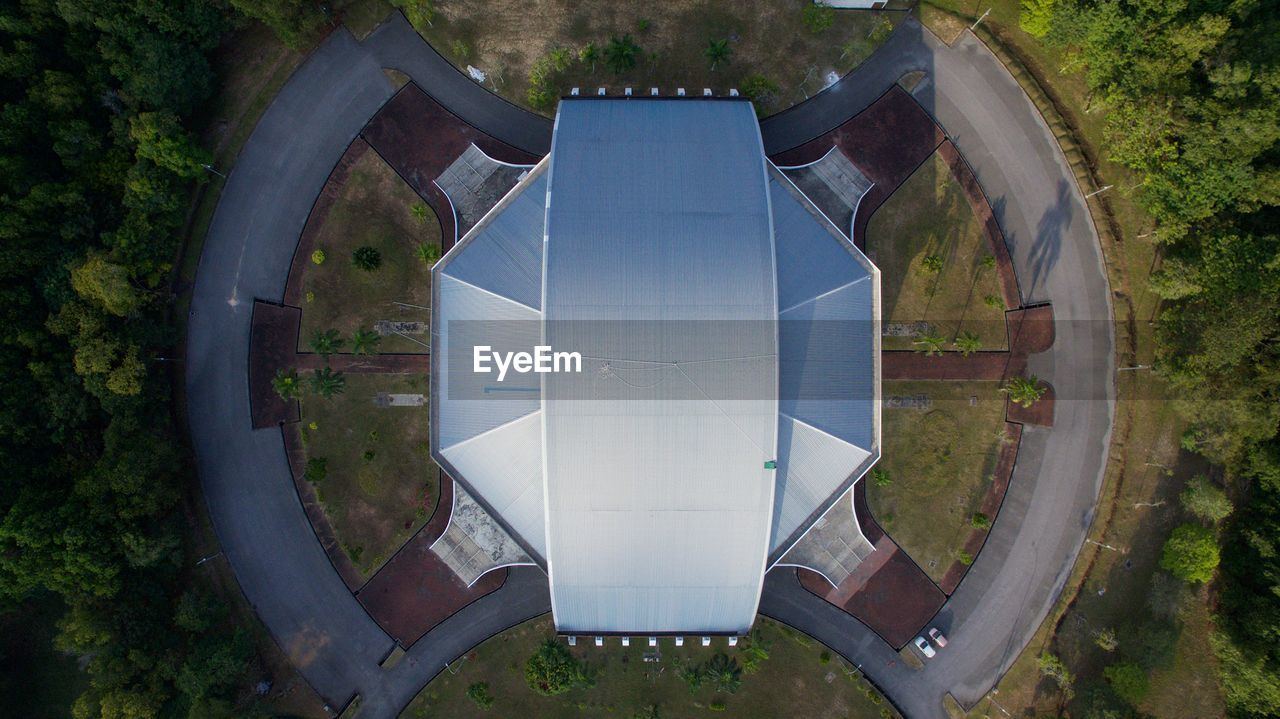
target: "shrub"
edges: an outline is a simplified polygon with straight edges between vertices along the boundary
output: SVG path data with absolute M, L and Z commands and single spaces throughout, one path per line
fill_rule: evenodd
M 566 646 L 553 639 L 546 639 L 527 661 L 525 667 L 525 679 L 529 687 L 538 694 L 545 696 L 552 696 L 564 693 L 577 686 L 587 684 L 587 679 L 581 663 L 571 653 Z
M 988 516 L 981 512 L 975 512 L 971 519 L 971 526 L 975 528 L 985 530 L 991 528 L 991 521 Z
M 1104 670 L 1104 675 L 1118 696 L 1131 704 L 1137 705 L 1147 694 L 1149 687 L 1149 679 L 1146 672 L 1136 663 L 1128 662 L 1123 662 L 1107 666 Z
M 467 687 L 466 696 L 474 702 L 479 707 L 483 709 L 488 709 L 493 705 L 494 699 L 487 682 L 476 682 Z
M 819 663 L 825 665 L 831 662 L 831 655 L 829 651 L 823 651 L 819 654 Z
M 1050 29 L 1056 0 L 1021 0 L 1021 10 L 1019 18 L 1019 25 L 1027 33 L 1037 38 L 1042 38 L 1048 34 Z
M 416 245 L 415 252 L 419 260 L 429 265 L 433 265 L 440 259 L 441 255 L 439 246 L 432 244 L 423 243 Z
M 320 482 L 327 476 L 327 459 L 323 457 L 313 457 L 308 460 L 305 466 L 303 475 L 305 480 L 313 484 Z
M 739 88 L 741 95 L 752 101 L 755 106 L 758 115 L 763 113 L 764 109 L 772 105 L 776 101 L 780 86 L 763 74 L 757 73 L 744 78 Z
M 326 259 L 326 255 L 323 249 L 316 248 L 311 254 L 311 261 L 316 265 L 322 265 Z
M 921 262 L 921 272 L 927 274 L 939 274 L 944 267 L 944 260 L 940 255 L 932 254 L 923 258 Z
M 355 249 L 352 254 L 352 263 L 355 267 L 364 271 L 373 271 L 379 268 L 382 262 L 382 258 L 380 253 L 376 248 L 369 246 L 362 246 Z
M 1095 638 L 1095 643 L 1098 647 L 1107 652 L 1111 652 L 1118 648 L 1119 644 L 1115 631 L 1110 628 L 1104 628 L 1098 632 Z
M 1212 522 L 1218 522 L 1230 515 L 1234 508 L 1231 502 L 1223 491 L 1212 484 L 1208 478 L 1203 476 L 1195 476 L 1188 484 L 1180 496 L 1180 502 L 1187 511 L 1200 518 Z
M 960 562 L 963 565 L 967 566 L 971 565 L 975 558 L 968 552 L 964 550 L 959 550 L 956 554 L 956 560 Z
M 876 467 L 871 470 L 872 479 L 876 486 L 881 487 L 887 487 L 892 485 L 893 481 L 888 472 L 884 468 Z
M 718 712 L 722 712 L 726 710 L 727 706 L 724 700 L 716 699 L 710 703 L 709 708 L 711 711 Z
M 1038 664 L 1041 675 L 1051 678 L 1062 691 L 1069 691 L 1075 677 L 1068 671 L 1064 662 L 1056 656 L 1046 652 L 1039 657 Z
M 1206 582 L 1211 580 L 1220 560 L 1219 549 L 1213 532 L 1209 528 L 1192 524 L 1185 524 L 1176 528 L 1164 546 L 1160 566 L 1186 582 Z
M 983 299 L 984 304 L 990 307 L 998 309 L 1004 309 L 1004 302 L 1002 298 L 996 295 L 986 295 Z
M 823 2 L 816 1 L 805 6 L 803 13 L 803 23 L 813 33 L 822 33 L 831 27 L 835 20 L 835 9 Z

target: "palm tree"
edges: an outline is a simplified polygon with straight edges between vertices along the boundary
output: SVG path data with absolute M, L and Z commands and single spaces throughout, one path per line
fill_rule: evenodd
M 345 378 L 342 372 L 333 372 L 331 368 L 327 367 L 315 371 L 309 380 L 310 389 L 320 396 L 327 399 L 343 392 L 345 388 Z
M 717 692 L 735 693 L 741 684 L 742 670 L 735 659 L 731 659 L 725 653 L 717 653 L 706 664 L 703 669 L 704 681 L 708 681 L 714 685 Z
M 596 64 L 600 58 L 600 53 L 597 47 L 592 43 L 587 43 L 579 52 L 579 60 L 584 63 L 589 63 L 593 75 L 596 69 Z
M 1000 391 L 1007 394 L 1010 400 L 1025 408 L 1029 408 L 1043 396 L 1046 390 L 1035 375 L 1027 377 L 1011 377 Z
M 312 351 L 319 355 L 327 361 L 330 355 L 335 353 L 344 345 L 344 341 L 339 336 L 338 331 L 334 329 L 324 331 L 318 330 L 314 332 L 310 340 L 309 345 Z
M 414 218 L 419 222 L 425 222 L 428 218 L 430 213 L 428 207 L 423 203 L 414 203 L 411 208 L 411 212 Z
M 704 52 L 711 64 L 711 70 L 715 71 L 717 67 L 720 63 L 728 64 L 733 53 L 733 49 L 729 46 L 727 38 L 719 40 L 711 40 Z
M 640 48 L 633 40 L 631 34 L 625 34 L 620 38 L 612 37 L 604 52 L 606 63 L 614 73 L 621 74 L 635 67 L 640 53 Z
M 917 347 L 917 351 L 922 352 L 929 356 L 942 355 L 946 341 L 944 337 L 934 334 L 927 334 L 921 333 L 913 343 Z
M 362 270 L 371 272 L 377 269 L 381 265 L 382 259 L 380 252 L 375 248 L 371 246 L 362 246 L 355 249 L 352 254 L 352 262 L 355 267 Z
M 364 355 L 377 354 L 377 347 L 381 340 L 381 336 L 372 330 L 366 330 L 361 328 L 356 330 L 352 336 L 352 353 L 359 355 Z
M 963 356 L 967 357 L 971 354 L 981 349 L 981 342 L 979 338 L 975 333 L 969 332 L 963 332 L 957 337 L 953 343 L 955 347 Z
M 415 251 L 418 258 L 423 262 L 429 265 L 433 265 L 441 258 L 440 247 L 434 244 L 422 243 L 416 246 Z
M 285 400 L 295 399 L 300 395 L 301 385 L 296 369 L 278 369 L 272 380 L 272 387 L 281 398 Z

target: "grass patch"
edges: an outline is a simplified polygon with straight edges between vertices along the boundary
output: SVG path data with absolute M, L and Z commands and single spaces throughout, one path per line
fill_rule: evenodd
M 969 536 L 974 513 L 978 511 L 989 485 L 1002 442 L 1005 401 L 997 382 L 884 382 L 884 397 L 928 395 L 932 403 L 928 409 L 888 408 L 883 409 L 884 454 L 878 468 L 888 476 L 872 475 L 867 488 L 868 503 L 874 515 L 896 542 L 937 582 L 941 580 Z
M 904 12 L 835 11 L 829 28 L 816 33 L 806 26 L 803 15 L 811 0 L 744 0 L 736 3 L 719 0 L 674 0 L 658 6 L 636 3 L 488 0 L 472 3 L 440 3 L 433 25 L 418 28 L 431 44 L 461 69 L 470 64 L 488 72 L 487 86 L 517 104 L 552 114 L 555 100 L 576 85 L 593 94 L 596 87 L 605 86 L 618 95 L 626 85 L 645 93 L 652 85 L 673 96 L 678 86 L 698 95 L 705 86 L 722 95 L 731 87 L 743 88 L 745 78 L 760 73 L 777 85 L 778 90 L 756 104 L 766 114 L 779 111 L 821 91 L 828 84 L 827 73 L 845 74 L 877 49 Z M 554 73 L 547 86 L 549 105 L 529 103 L 530 71 L 559 47 L 567 50 L 569 65 Z M 602 54 L 611 37 L 629 34 L 641 50 L 634 67 L 619 74 L 608 67 Z M 733 54 L 713 70 L 705 51 L 712 40 L 727 40 Z M 581 59 L 581 51 L 590 44 L 600 52 L 599 60 Z
M 440 224 L 426 203 L 374 152 L 367 152 L 355 163 L 316 240 L 316 248 L 324 253 L 323 263 L 307 262 L 301 280 L 304 297 L 299 346 L 304 352 L 313 332 L 335 329 L 348 340 L 356 329 L 370 330 L 378 320 L 429 322 L 430 267 L 415 255 L 418 244 L 440 245 Z M 420 353 L 429 348 L 403 336 L 387 335 L 378 346 L 381 352 Z M 351 259 L 356 249 L 372 246 L 382 258 L 378 268 L 369 272 L 355 267 Z M 429 335 L 413 336 L 425 344 Z M 414 207 L 425 213 L 415 218 Z
M 962 331 L 977 334 L 983 349 L 1007 348 L 1007 332 L 1004 321 L 1005 310 L 993 257 L 982 229 L 963 192 L 942 157 L 936 152 L 872 216 L 867 233 L 868 254 L 881 270 L 884 323 L 928 323 L 931 333 L 944 337 L 951 344 Z M 887 336 L 883 338 L 884 349 L 912 349 L 913 336 Z
M 694 637 L 677 649 L 668 637 L 659 641 L 660 662 L 644 662 L 645 655 L 652 652 L 644 638 L 633 638 L 631 647 L 621 647 L 618 638 L 609 638 L 603 648 L 592 647 L 590 639 L 581 640 L 572 653 L 587 664 L 596 684 L 552 697 L 537 696 L 524 682 L 524 664 L 542 640 L 555 635 L 549 616 L 529 621 L 488 640 L 428 683 L 401 716 L 412 719 L 431 717 L 469 718 L 518 716 L 529 719 L 651 716 L 642 712 L 657 704 L 659 717 L 688 717 L 723 711 L 725 716 L 761 719 L 792 715 L 820 719 L 868 719 L 897 716 L 882 697 L 841 658 L 833 655 L 826 664 L 820 660 L 825 649 L 815 641 L 798 642 L 796 631 L 760 617 L 755 625 L 769 655 L 754 673 L 743 673 L 741 688 L 735 693 L 717 693 L 707 685 L 693 692 L 678 675 L 682 667 L 703 663 L 721 651 L 743 664 L 745 643 L 730 649 L 723 638 L 714 639 L 712 647 L 702 648 Z M 490 709 L 480 709 L 466 694 L 467 687 L 486 682 L 494 701 Z
M 379 407 L 374 403 L 377 393 L 427 394 L 428 379 L 421 375 L 371 375 L 347 374 L 345 392 L 327 400 L 309 394 L 303 396 L 299 426 L 308 467 L 316 467 L 315 459 L 323 462 L 323 470 L 308 473 L 336 535 L 358 571 L 368 577 L 406 541 L 428 519 L 438 493 L 438 472 L 428 453 L 428 407 Z
M 341 7 L 340 12 L 343 25 L 359 40 L 363 40 L 394 11 L 393 6 L 385 0 L 354 0 Z

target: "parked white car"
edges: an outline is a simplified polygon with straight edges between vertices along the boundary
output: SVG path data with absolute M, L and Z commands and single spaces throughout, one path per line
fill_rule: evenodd
M 947 639 L 943 633 L 937 628 L 936 627 L 928 629 L 928 638 L 940 649 L 947 647 Z
M 927 658 L 933 658 L 937 653 L 924 636 L 917 636 L 913 642 L 917 649 Z

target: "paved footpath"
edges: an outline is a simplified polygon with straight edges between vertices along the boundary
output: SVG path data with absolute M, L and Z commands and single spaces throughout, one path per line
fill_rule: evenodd
M 516 108 L 464 78 L 420 40 L 399 14 L 361 44 L 340 28 L 298 69 L 261 119 L 231 172 L 205 243 L 193 295 L 187 349 L 189 418 L 200 477 L 218 538 L 246 596 L 281 647 L 320 694 L 337 707 L 360 693 L 363 717 L 393 717 L 443 665 L 498 631 L 550 610 L 545 577 L 538 569 L 515 568 L 504 586 L 435 627 L 391 670 L 378 667 L 394 643 L 367 615 L 330 564 L 306 519 L 290 476 L 279 430 L 251 430 L 247 365 L 252 300 L 281 301 L 294 245 L 327 176 L 362 126 L 393 93 L 382 67 L 399 68 L 445 106 L 491 135 L 524 150 L 546 152 L 551 122 Z M 1031 370 L 1053 382 L 1058 396 L 1055 429 L 1026 431 L 1007 500 L 984 551 L 939 617 L 953 643 L 921 673 L 912 672 L 886 655 L 887 646 L 856 621 L 800 588 L 793 575 L 769 576 L 761 610 L 813 634 L 856 663 L 910 716 L 942 716 L 941 697 L 949 689 L 966 704 L 978 700 L 1023 648 L 1060 590 L 1083 541 L 1100 481 L 1110 428 L 1112 372 L 1108 295 L 1095 235 L 1068 167 L 1034 108 L 994 57 L 969 35 L 950 49 L 909 21 L 860 69 L 814 99 L 763 123 L 766 146 L 773 153 L 822 134 L 870 103 L 905 71 L 922 68 L 932 74 L 914 92 L 971 162 L 1007 236 L 1026 301 L 1052 300 L 1059 323 L 1055 351 L 1033 359 Z

